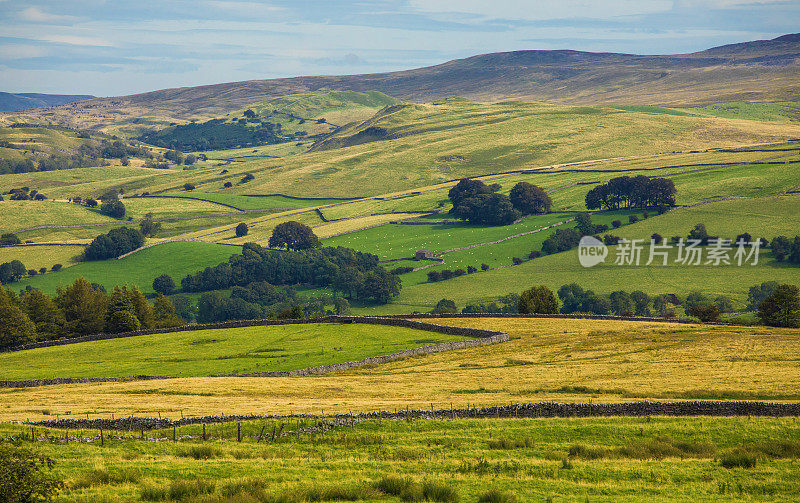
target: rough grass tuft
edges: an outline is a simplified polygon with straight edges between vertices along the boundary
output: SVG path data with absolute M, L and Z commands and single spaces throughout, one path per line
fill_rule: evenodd
M 196 460 L 203 460 L 212 459 L 220 456 L 222 454 L 219 450 L 207 445 L 194 445 L 187 448 L 179 450 L 176 454 L 181 457 L 185 457 L 192 458 Z
M 517 499 L 515 495 L 511 493 L 507 492 L 503 492 L 495 489 L 493 489 L 486 492 L 479 496 L 478 503 L 516 503 Z
M 728 469 L 737 468 L 754 468 L 757 463 L 757 456 L 754 452 L 741 448 L 737 448 L 720 456 L 719 462 L 721 466 Z
M 527 437 L 523 438 L 518 438 L 514 439 L 510 438 L 505 438 L 488 441 L 488 446 L 490 449 L 509 450 L 524 448 L 529 448 L 534 446 L 534 441 L 530 438 Z

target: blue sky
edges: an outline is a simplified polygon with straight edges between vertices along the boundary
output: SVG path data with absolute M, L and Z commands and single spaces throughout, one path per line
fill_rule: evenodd
M 268 1 L 186 0 L 60 0 L 56 1 L 0 0 L 0 91 L 107 95 L 111 96 L 175 87 L 254 79 L 307 75 L 367 73 L 415 68 L 482 53 L 528 49 L 567 49 L 655 54 L 690 52 L 728 43 L 769 38 L 800 30 L 800 1 L 764 0 L 558 0 L 536 1 L 504 0 L 272 0 Z

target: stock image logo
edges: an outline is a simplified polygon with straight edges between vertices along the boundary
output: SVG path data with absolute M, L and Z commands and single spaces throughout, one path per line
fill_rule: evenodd
M 579 261 L 582 266 L 588 268 L 596 265 L 605 261 L 609 251 L 606 245 L 598 239 L 592 236 L 583 236 L 580 241 L 578 249 L 579 253 Z
M 649 241 L 638 239 L 629 240 L 624 238 L 619 240 L 612 264 L 626 266 L 657 265 L 666 266 L 670 263 L 693 266 L 738 266 L 749 265 L 754 266 L 758 264 L 762 240 L 758 239 L 751 241 L 740 240 L 735 243 L 728 239 L 712 238 L 705 245 L 701 240 L 681 238 L 672 243 Z M 585 236 L 580 239 L 578 250 L 580 264 L 587 268 L 595 266 L 606 261 L 609 251 L 607 246 L 597 238 L 590 236 Z

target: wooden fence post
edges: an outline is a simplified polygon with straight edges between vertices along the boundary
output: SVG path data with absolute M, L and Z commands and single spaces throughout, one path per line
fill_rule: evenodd
M 241 422 L 240 422 L 238 423 L 237 424 L 237 441 L 240 442 L 242 441 L 241 434 Z
M 176 442 L 176 427 L 177 426 L 173 425 L 173 442 Z

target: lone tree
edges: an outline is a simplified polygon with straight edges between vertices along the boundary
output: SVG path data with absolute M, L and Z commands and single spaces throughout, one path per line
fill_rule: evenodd
M 800 327 L 800 290 L 797 286 L 785 284 L 781 284 L 776 287 L 772 293 L 760 305 L 758 311 L 758 316 L 765 325 L 780 327 L 787 327 L 796 328 Z
M 320 246 L 320 241 L 311 228 L 301 223 L 294 221 L 287 221 L 276 226 L 269 240 L 269 246 L 275 248 L 280 248 L 284 247 L 290 250 L 306 250 Z
M 518 304 L 518 311 L 522 314 L 553 314 L 558 313 L 558 302 L 553 291 L 543 285 L 534 287 L 523 292 L 520 296 Z
M 100 207 L 100 212 L 114 218 L 121 219 L 125 217 L 126 209 L 123 203 L 117 199 L 104 200 Z M 89 205 L 89 200 L 87 200 L 87 205 Z
M 432 313 L 435 314 L 452 314 L 457 313 L 457 306 L 453 300 L 443 298 L 437 303 Z
M 153 280 L 152 286 L 154 291 L 161 294 L 166 295 L 173 293 L 176 287 L 173 279 L 170 275 L 164 274 Z
M 0 284 L 6 284 L 18 281 L 24 277 L 27 273 L 27 269 L 21 261 L 16 259 L 9 262 L 0 264 Z
M 150 237 L 157 233 L 162 227 L 161 223 L 154 221 L 154 217 L 153 213 L 147 213 L 144 218 L 139 224 L 142 235 L 146 237 Z
M 249 229 L 246 223 L 242 222 L 237 225 L 235 229 L 235 233 L 237 237 L 242 237 L 247 235 L 249 231 Z
M 545 213 L 549 213 L 552 205 L 552 200 L 543 189 L 538 186 L 525 182 L 519 182 L 511 190 L 509 196 L 512 204 L 517 211 L 524 215 Z

